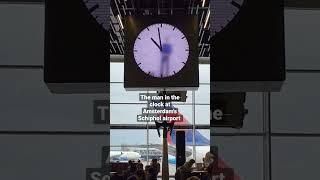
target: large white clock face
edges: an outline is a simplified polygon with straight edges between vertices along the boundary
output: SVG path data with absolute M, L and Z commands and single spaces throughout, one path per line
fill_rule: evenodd
M 108 21 L 110 17 L 109 13 L 110 5 L 109 6 L 110 1 L 108 0 L 83 0 L 83 1 L 86 5 L 86 6 L 91 14 L 96 20 L 104 29 L 108 29 L 109 25 Z
M 137 64 L 142 71 L 147 74 L 151 76 L 160 78 L 167 77 L 171 76 L 177 73 L 184 67 L 187 62 L 189 55 L 189 45 L 186 37 L 179 29 L 172 25 L 164 23 L 158 23 L 149 26 L 142 30 L 135 40 L 133 50 L 134 58 Z
M 214 35 L 222 30 L 230 23 L 240 10 L 243 5 L 245 0 L 211 0 L 210 3 L 210 9 L 212 13 L 211 18 L 211 25 L 210 30 L 211 28 L 212 35 Z

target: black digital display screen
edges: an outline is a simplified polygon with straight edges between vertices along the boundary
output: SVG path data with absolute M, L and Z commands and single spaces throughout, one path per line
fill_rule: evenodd
M 93 5 L 93 7 L 88 7 L 92 4 L 87 4 L 81 0 L 73 0 L 63 1 L 47 0 L 45 6 L 45 47 L 44 70 L 44 78 L 46 83 L 102 83 L 106 84 L 109 80 L 109 68 L 110 64 L 109 43 L 109 34 L 104 23 L 109 23 L 109 19 L 107 19 L 103 22 L 94 15 L 93 11 L 102 11 L 97 5 Z M 109 9 L 109 2 L 108 0 L 107 6 L 103 6 L 103 8 Z
M 211 42 L 211 48 L 210 61 L 213 68 L 211 72 L 211 80 L 216 82 L 223 81 L 285 81 L 285 59 L 284 36 L 284 13 L 283 2 L 278 0 L 271 0 L 262 2 L 254 0 L 238 0 L 237 3 L 230 1 L 225 3 L 230 5 L 224 5 L 224 9 L 220 9 L 218 19 L 215 16 L 215 12 L 212 12 L 212 23 L 216 19 L 222 22 L 223 20 L 230 23 L 221 25 L 219 31 L 215 32 Z M 210 6 L 214 6 L 216 1 L 212 1 Z M 211 27 L 218 24 L 211 23 Z M 228 15 L 237 12 L 234 16 Z

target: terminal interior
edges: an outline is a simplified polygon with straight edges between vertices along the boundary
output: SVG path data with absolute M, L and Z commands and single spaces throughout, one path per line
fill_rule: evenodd
M 54 180 L 85 179 L 85 169 L 91 167 L 101 167 L 101 146 L 110 144 L 110 161 L 116 163 L 127 162 L 131 159 L 136 161 L 140 160 L 145 167 L 151 163 L 152 159 L 158 159 L 161 165 L 162 137 L 159 137 L 154 123 L 137 122 L 137 115 L 147 103 L 139 101 L 139 92 L 125 90 L 123 86 L 123 34 L 118 16 L 135 11 L 130 7 L 123 6 L 125 1 L 112 0 L 110 33 L 111 53 L 110 74 L 110 132 L 106 134 L 106 126 L 92 124 L 92 101 L 105 99 L 104 95 L 97 94 L 79 95 L 52 95 L 43 81 L 44 23 L 45 10 L 44 2 L 35 0 L 31 2 L 25 1 L 15 2 L 1 1 L 0 6 L 0 70 L 0 136 L 0 159 L 3 163 L 0 167 L 0 179 L 43 179 Z M 287 0 L 291 6 L 286 6 L 285 12 L 286 61 L 287 79 L 280 92 L 247 92 L 245 106 L 248 110 L 242 129 L 222 128 L 210 128 L 210 64 L 209 59 L 208 30 L 202 28 L 199 32 L 199 65 L 200 85 L 198 90 L 186 92 L 186 102 L 175 102 L 174 106 L 178 108 L 188 122 L 187 126 L 183 128 L 188 137 L 186 152 L 187 160 L 193 159 L 199 164 L 212 145 L 218 147 L 219 157 L 242 180 L 279 180 L 288 179 L 297 180 L 318 176 L 318 168 L 320 145 L 318 103 L 320 99 L 319 73 L 320 67 L 318 45 L 320 40 L 318 34 L 320 30 L 320 6 L 313 3 L 309 6 L 302 6 L 301 2 Z M 208 10 L 208 3 L 198 4 L 188 0 L 187 5 L 191 13 L 199 15 L 203 28 Z M 175 143 L 169 141 L 169 174 L 173 178 L 176 172 Z M 171 13 L 171 9 L 163 8 L 163 13 Z

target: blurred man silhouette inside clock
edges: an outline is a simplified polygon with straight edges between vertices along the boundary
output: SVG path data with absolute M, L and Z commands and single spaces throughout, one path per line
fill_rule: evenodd
M 172 46 L 169 42 L 169 38 L 167 37 L 166 36 L 165 41 L 162 45 L 161 53 L 161 57 L 160 72 L 161 77 L 164 76 L 168 76 L 169 72 L 169 65 L 170 55 L 172 52 Z

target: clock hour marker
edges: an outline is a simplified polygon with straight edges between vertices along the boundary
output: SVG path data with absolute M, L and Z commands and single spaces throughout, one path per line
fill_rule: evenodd
M 186 51 L 189 51 L 189 49 L 186 49 Z
M 142 64 L 140 63 L 139 63 L 138 66 Z
M 149 71 L 148 74 L 149 75 L 152 73 Z
M 139 36 L 137 39 L 141 40 L 141 38 Z
M 175 27 L 172 29 L 175 30 Z
M 185 36 L 181 38 L 182 39 L 186 38 L 185 37 Z
M 160 27 L 162 27 L 162 23 L 161 22 Z
M 233 0 L 231 3 L 231 4 L 239 9 L 241 8 L 241 5 L 240 4 Z
M 135 52 L 137 52 L 137 50 L 132 50 Z
M 185 64 L 187 63 L 183 62 L 181 63 Z
M 175 73 L 177 72 L 173 71 L 174 74 L 177 74 Z
M 146 29 L 149 31 L 149 30 L 148 26 Z

